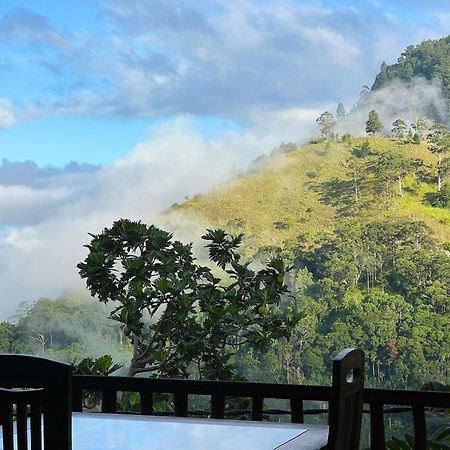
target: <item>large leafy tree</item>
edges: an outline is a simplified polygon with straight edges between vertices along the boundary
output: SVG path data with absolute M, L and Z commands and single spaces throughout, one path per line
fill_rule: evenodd
M 115 307 L 109 317 L 122 324 L 124 333 L 132 341 L 133 353 L 128 375 L 149 372 L 157 376 L 186 377 L 194 368 L 198 377 L 213 379 L 230 379 L 236 375 L 233 359 L 235 353 L 243 344 L 260 349 L 268 348 L 274 339 L 288 338 L 299 318 L 291 315 L 289 309 L 281 306 L 281 299 L 288 292 L 283 280 L 288 269 L 280 258 L 272 258 L 267 266 L 257 271 L 251 270 L 249 262 L 243 263 L 237 251 L 243 236 L 230 236 L 222 230 L 209 230 L 202 238 L 207 241 L 210 260 L 218 266 L 214 272 L 208 267 L 196 264 L 192 252 L 192 246 L 173 239 L 173 235 L 152 225 L 121 219 L 98 235 L 92 235 L 88 256 L 78 267 L 90 290 L 103 303 L 112 302 Z M 222 280 L 216 272 L 221 270 L 226 279 Z

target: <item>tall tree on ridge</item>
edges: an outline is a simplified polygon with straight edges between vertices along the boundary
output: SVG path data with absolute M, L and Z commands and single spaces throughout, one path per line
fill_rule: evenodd
M 379 118 L 377 111 L 373 110 L 372 109 L 369 113 L 368 119 L 366 122 L 366 133 L 374 135 L 382 130 L 382 124 Z
M 327 111 L 324 111 L 320 116 L 320 117 L 316 119 L 317 126 L 318 126 L 321 132 L 322 136 L 328 139 L 330 138 L 333 132 L 336 125 L 336 123 L 333 114 Z
M 421 140 L 424 139 L 428 130 L 428 126 L 426 120 L 422 118 L 419 118 L 415 123 L 411 124 L 411 128 L 416 132 Z
M 450 134 L 448 128 L 444 125 L 439 123 L 434 125 L 431 129 L 431 133 L 428 137 L 430 142 L 429 149 L 432 153 L 436 155 L 438 159 L 437 166 L 437 181 L 438 191 L 441 192 L 443 174 L 442 173 L 441 165 L 443 160 L 445 156 L 450 150 Z
M 346 114 L 345 108 L 342 102 L 341 101 L 338 105 L 337 110 L 337 120 L 340 120 L 344 118 Z
M 407 127 L 406 123 L 401 119 L 396 119 L 393 123 L 392 133 L 395 137 L 399 138 L 403 138 Z

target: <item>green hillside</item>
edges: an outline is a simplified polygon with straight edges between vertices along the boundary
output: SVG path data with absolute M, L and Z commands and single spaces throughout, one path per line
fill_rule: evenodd
M 426 142 L 417 145 L 390 138 L 352 138 L 347 144 L 338 142 L 311 144 L 271 159 L 265 168 L 238 179 L 207 194 L 197 196 L 171 208 L 169 215 L 175 211 L 205 227 L 224 227 L 234 232 L 243 232 L 250 240 L 253 251 L 262 246 L 290 247 L 299 239 L 311 241 L 323 234 L 331 232 L 347 219 L 352 217 L 364 222 L 380 219 L 392 219 L 406 218 L 425 222 L 440 242 L 450 241 L 450 210 L 428 206 L 422 203 L 424 195 L 435 190 L 434 185 L 414 176 L 414 170 L 405 180 L 404 198 L 400 196 L 392 185 L 392 197 L 385 201 L 384 194 L 377 198 L 370 187 L 360 189 L 368 195 L 363 204 L 354 204 L 345 184 L 351 182 L 345 162 L 352 156 L 352 151 L 367 140 L 373 152 L 399 152 L 407 158 L 418 161 L 418 169 L 429 170 L 436 160 L 435 156 L 428 151 Z
M 367 355 L 367 384 L 372 386 L 417 388 L 426 380 L 450 381 L 449 363 L 450 359 L 450 256 L 450 192 L 448 179 L 442 179 L 441 193 L 437 193 L 437 156 L 429 150 L 430 143 L 413 143 L 407 138 L 368 137 L 313 143 L 302 147 L 288 146 L 289 151 L 269 159 L 265 167 L 241 177 L 210 192 L 172 206 L 164 215 L 167 227 L 177 231 L 189 229 L 188 235 L 199 234 L 206 228 L 223 227 L 233 234 L 244 233 L 247 238 L 242 249 L 243 257 L 250 258 L 282 254 L 294 267 L 286 280 L 292 294 L 283 307 L 291 311 L 301 311 L 305 316 L 296 327 L 289 342 L 276 342 L 267 354 L 243 352 L 238 364 L 246 378 L 260 381 L 326 383 L 331 357 L 345 347 L 361 347 Z M 429 199 L 440 198 L 442 207 L 431 206 Z M 286 357 L 287 364 L 279 364 Z

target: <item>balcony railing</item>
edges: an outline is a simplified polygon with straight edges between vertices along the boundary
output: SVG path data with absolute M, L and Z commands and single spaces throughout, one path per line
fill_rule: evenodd
M 75 375 L 73 379 L 73 411 L 83 411 L 83 391 L 95 391 L 101 394 L 101 412 L 114 413 L 118 411 L 117 392 L 134 392 L 140 395 L 140 413 L 147 415 L 160 414 L 154 410 L 154 395 L 161 393 L 172 394 L 173 411 L 165 413 L 180 417 L 199 414 L 198 411 L 188 411 L 188 395 L 205 395 L 210 397 L 210 410 L 199 413 L 216 419 L 223 419 L 226 415 L 226 397 L 245 397 L 251 399 L 251 409 L 237 412 L 240 414 L 247 413 L 251 420 L 261 421 L 266 414 L 288 414 L 292 423 L 302 423 L 305 415 L 326 413 L 328 409 L 304 409 L 304 401 L 329 402 L 332 388 L 325 386 L 318 386 L 233 382 L 117 377 L 89 376 Z M 444 392 L 388 390 L 380 389 L 364 389 L 364 401 L 368 408 L 365 412 L 370 415 L 370 441 L 372 450 L 385 450 L 385 436 L 384 413 L 412 412 L 415 437 L 415 446 L 417 450 L 426 448 L 426 425 L 425 412 L 427 408 L 450 408 L 450 393 Z M 264 409 L 264 399 L 285 399 L 289 401 L 290 410 Z

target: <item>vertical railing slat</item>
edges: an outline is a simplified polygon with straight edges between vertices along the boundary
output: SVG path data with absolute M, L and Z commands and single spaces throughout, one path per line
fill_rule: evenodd
M 213 393 L 211 396 L 211 418 L 218 419 L 224 419 L 225 415 L 225 396 L 221 394 Z
M 415 450 L 421 450 L 426 448 L 426 428 L 425 411 L 424 406 L 420 405 L 413 405 L 412 409 L 415 437 Z
M 251 420 L 254 421 L 262 421 L 263 408 L 264 398 L 261 396 L 253 396 L 252 399 Z
M 141 414 L 146 415 L 152 415 L 154 411 L 153 400 L 153 394 L 152 392 L 144 391 L 140 391 L 140 410 Z
M 31 445 L 33 450 L 41 450 L 42 446 L 42 425 L 41 406 L 37 404 L 33 404 L 30 408 L 30 413 L 31 433 L 30 431 L 31 439 Z
M 291 420 L 292 423 L 303 423 L 304 421 L 304 413 L 303 400 L 300 398 L 290 398 Z
M 102 412 L 107 413 L 113 413 L 117 412 L 117 392 L 116 390 L 108 389 L 104 389 L 106 390 L 102 390 Z
M 13 450 L 13 443 L 14 445 L 13 436 L 14 436 L 13 431 L 13 408 L 12 404 L 0 404 L 0 416 L 2 426 L 3 442 L 3 450 Z
M 73 386 L 72 391 L 72 410 L 75 412 L 82 412 L 83 404 L 83 391 L 80 387 L 76 386 Z
M 17 438 L 17 442 L 18 450 L 27 450 L 28 446 L 27 431 L 27 405 L 24 403 L 18 403 L 16 406 L 16 416 Z
M 175 393 L 174 396 L 174 415 L 177 417 L 187 417 L 188 413 L 188 394 L 186 393 Z
M 370 434 L 371 450 L 385 450 L 385 438 L 384 415 L 383 410 L 384 406 L 382 403 L 370 403 Z

